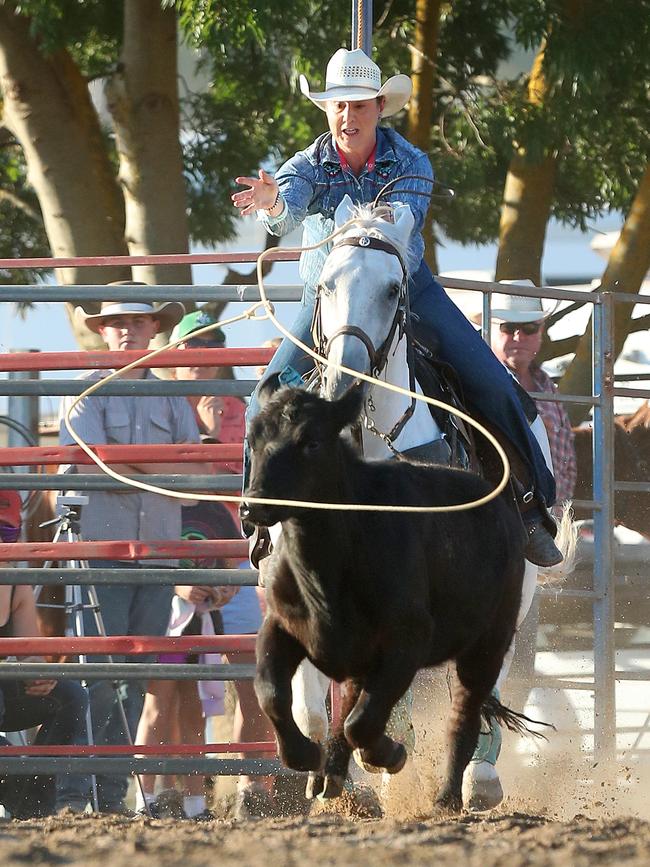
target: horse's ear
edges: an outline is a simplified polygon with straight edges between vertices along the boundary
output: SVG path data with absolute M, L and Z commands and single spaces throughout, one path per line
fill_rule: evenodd
M 264 407 L 275 392 L 280 386 L 279 373 L 274 373 L 263 379 L 258 387 L 257 398 L 260 408 L 264 408 Z
M 398 202 L 393 205 L 393 219 L 395 228 L 403 244 L 407 245 L 414 227 L 415 221 L 410 205 Z
M 355 380 L 354 382 L 340 398 L 332 402 L 335 426 L 340 431 L 355 424 L 358 420 L 363 408 L 365 395 L 365 383 L 359 380 Z
M 348 194 L 346 194 L 336 209 L 334 216 L 335 228 L 337 229 L 353 217 L 353 213 L 354 205 L 352 200 Z

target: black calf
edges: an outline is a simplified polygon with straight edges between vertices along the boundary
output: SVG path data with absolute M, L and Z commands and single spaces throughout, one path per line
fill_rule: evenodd
M 448 763 L 438 802 L 451 809 L 461 809 L 461 778 L 477 744 L 482 706 L 490 694 L 515 631 L 523 578 L 525 540 L 518 514 L 504 497 L 476 509 L 452 513 L 391 513 L 312 510 L 298 506 L 246 503 L 245 518 L 259 526 L 283 522 L 271 582 L 267 587 L 268 611 L 258 637 L 256 690 L 261 704 L 276 730 L 281 759 L 296 770 L 325 770 L 325 796 L 340 794 L 352 748 L 360 748 L 365 761 L 393 772 L 404 766 L 405 748 L 384 735 L 390 712 L 420 668 L 456 661 L 448 730 Z M 408 505 L 449 505 L 477 499 L 489 491 L 488 483 L 470 472 L 398 461 L 365 462 L 340 433 L 358 419 L 362 404 L 362 390 L 355 387 L 338 401 L 327 401 L 301 390 L 283 389 L 272 395 L 273 380 L 259 396 L 264 406 L 249 431 L 253 470 L 247 496 L 320 502 Z M 320 747 L 302 735 L 291 715 L 291 678 L 305 655 L 326 675 L 343 684 L 343 723 L 333 734 L 323 763 Z

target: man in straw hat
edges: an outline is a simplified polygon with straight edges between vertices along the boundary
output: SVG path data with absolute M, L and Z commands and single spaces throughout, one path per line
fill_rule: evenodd
M 407 174 L 434 179 L 429 157 L 393 130 L 380 124 L 380 118 L 394 115 L 408 102 L 412 83 L 406 75 L 391 76 L 382 86 L 380 69 L 362 50 L 339 49 L 328 62 L 325 91 L 313 92 L 304 76 L 300 78 L 301 91 L 326 114 L 329 130 L 285 163 L 274 177 L 261 169 L 256 177 L 239 177 L 234 180 L 245 188 L 233 194 L 232 201 L 243 216 L 255 213 L 271 234 L 284 235 L 303 223 L 305 247 L 320 241 L 333 231 L 335 210 L 347 193 L 355 203 L 371 203 L 385 183 Z M 410 205 L 415 221 L 407 255 L 410 306 L 418 321 L 418 337 L 436 350 L 438 357 L 456 368 L 469 405 L 476 408 L 518 452 L 524 476 L 522 496 L 535 504 L 524 517 L 529 535 L 527 558 L 538 565 L 551 566 L 563 559 L 552 538 L 556 527 L 545 511 L 555 501 L 555 485 L 539 447 L 531 432 L 510 377 L 475 330 L 433 277 L 423 257 L 424 247 L 422 232 L 432 189 L 431 182 L 411 177 L 399 181 L 399 192 L 387 197 Z M 311 324 L 315 294 L 327 250 L 323 247 L 301 255 L 300 272 L 305 284 L 304 303 L 291 331 L 302 342 L 311 341 Z M 297 385 L 312 363 L 289 341 L 284 341 L 267 370 L 267 376 L 280 372 L 280 382 Z M 249 408 L 249 419 L 259 411 L 254 395 Z
M 541 347 L 545 326 L 545 321 L 555 309 L 556 303 L 544 304 L 544 299 L 495 293 L 492 297 L 490 342 L 495 355 L 508 369 L 527 392 L 543 392 L 552 393 L 558 390 L 552 380 L 536 361 L 536 357 Z M 535 405 L 547 431 L 551 458 L 556 481 L 556 499 L 559 504 L 572 498 L 577 477 L 577 463 L 574 442 L 575 438 L 568 415 L 562 404 L 554 401 L 535 400 Z M 518 282 L 533 285 L 530 280 L 516 281 L 500 281 L 504 283 Z
M 70 421 L 74 430 L 90 445 L 192 443 L 200 442 L 199 432 L 188 401 L 182 396 L 106 396 L 100 391 L 79 402 L 71 412 Z M 84 540 L 181 540 L 181 501 L 132 488 L 126 491 L 86 491 L 90 502 L 81 509 L 81 533 Z M 74 313 L 88 329 L 100 335 L 110 351 L 118 353 L 128 350 L 146 351 L 156 333 L 170 329 L 180 321 L 185 312 L 182 303 L 173 302 L 157 305 L 136 301 L 117 302 L 105 301 L 98 314 L 88 314 L 80 307 Z M 173 592 L 172 586 L 133 584 L 124 585 L 98 584 L 97 592 L 107 635 L 165 635 Z M 124 744 L 126 740 L 115 690 L 109 682 L 101 681 L 92 685 L 90 695 L 95 741 L 99 744 Z M 123 812 L 128 777 L 100 774 L 97 778 L 100 811 Z M 207 465 L 182 463 L 143 463 L 111 466 L 123 475 L 159 473 L 207 473 Z M 136 731 L 144 696 L 143 683 L 129 681 L 120 687 L 126 694 L 124 705 L 131 733 Z M 152 559 L 141 563 L 130 561 L 91 561 L 92 566 L 130 568 L 153 566 L 173 568 L 179 562 L 166 559 Z M 68 397 L 61 402 L 60 444 L 76 445 L 62 419 L 74 398 Z M 120 377 L 128 380 L 157 379 L 149 368 L 135 368 Z M 87 635 L 98 635 L 91 611 L 84 611 L 84 628 Z M 94 464 L 66 467 L 65 472 L 102 473 Z M 83 373 L 80 378 L 89 384 L 107 375 L 103 370 Z M 125 281 L 108 285 L 147 285 Z

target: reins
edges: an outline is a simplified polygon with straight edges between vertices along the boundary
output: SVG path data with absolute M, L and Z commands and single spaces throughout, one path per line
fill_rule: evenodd
M 292 335 L 276 317 L 274 307 L 264 291 L 263 262 L 274 252 L 270 249 L 261 252 L 257 259 L 257 272 L 260 300 L 238 316 L 230 317 L 196 330 L 192 336 L 198 337 L 221 327 L 246 319 L 257 321 L 270 320 L 279 331 L 319 364 L 326 366 L 330 364 L 341 372 L 360 380 L 445 410 L 462 419 L 485 436 L 495 449 L 503 465 L 503 475 L 497 486 L 483 497 L 465 503 L 434 506 L 310 502 L 300 500 L 246 497 L 232 494 L 209 494 L 196 492 L 171 490 L 124 476 L 110 468 L 73 429 L 70 419 L 71 413 L 78 403 L 121 374 L 142 366 L 165 351 L 185 341 L 184 337 L 149 352 L 141 358 L 117 370 L 94 383 L 75 398 L 65 413 L 64 424 L 75 442 L 105 474 L 121 483 L 137 489 L 170 497 L 175 499 L 214 502 L 253 503 L 267 505 L 283 505 L 329 511 L 346 511 L 430 513 L 464 511 L 480 507 L 498 496 L 509 482 L 510 468 L 505 451 L 491 432 L 466 413 L 444 402 L 383 381 L 375 377 L 333 362 Z M 298 253 L 313 251 L 330 242 L 359 221 L 353 217 L 318 243 L 305 247 L 287 248 L 287 252 Z M 256 313 L 261 306 L 265 311 L 261 316 Z

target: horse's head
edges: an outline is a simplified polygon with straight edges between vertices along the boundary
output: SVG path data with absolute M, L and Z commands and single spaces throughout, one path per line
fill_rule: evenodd
M 338 400 L 328 401 L 302 389 L 290 388 L 279 388 L 277 375 L 269 378 L 260 388 L 259 397 L 261 412 L 253 419 L 248 432 L 248 441 L 251 452 L 251 477 L 244 496 L 248 497 L 316 502 L 336 499 L 338 487 L 337 476 L 339 448 L 346 448 L 340 440 L 341 432 L 356 422 L 362 409 L 363 391 L 357 384 Z M 292 517 L 305 515 L 305 508 L 286 505 L 266 505 L 246 502 L 240 509 L 242 518 L 255 525 L 269 526 Z
M 406 291 L 406 255 L 415 220 L 408 205 L 396 204 L 391 207 L 384 205 L 374 209 L 370 206 L 355 206 L 347 195 L 334 213 L 336 228 L 351 220 L 352 224 L 337 240 L 324 265 L 319 286 L 320 328 L 328 360 L 364 373 L 370 373 L 376 368 L 383 353 L 387 353 L 392 344 Z M 350 386 L 352 378 L 329 365 L 325 372 L 323 393 L 329 399 L 339 396 Z

